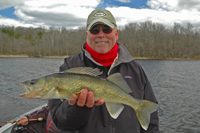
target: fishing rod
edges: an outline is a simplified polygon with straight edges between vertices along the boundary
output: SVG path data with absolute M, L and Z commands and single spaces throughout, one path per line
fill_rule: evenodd
M 28 119 L 28 121 L 43 121 L 43 118 L 41 116 L 40 118 L 34 119 Z M 12 124 L 20 121 L 14 120 L 9 120 L 11 121 L 7 121 L 7 123 L 11 123 Z

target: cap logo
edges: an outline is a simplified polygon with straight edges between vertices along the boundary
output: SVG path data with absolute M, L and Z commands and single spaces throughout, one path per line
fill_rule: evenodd
M 102 17 L 106 15 L 105 13 L 97 13 L 93 16 L 96 17 Z

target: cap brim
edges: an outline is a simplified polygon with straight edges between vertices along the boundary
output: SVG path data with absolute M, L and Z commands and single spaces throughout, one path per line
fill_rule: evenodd
M 90 23 L 87 27 L 87 30 L 89 30 L 94 26 L 98 24 L 104 24 L 112 28 L 114 28 L 115 25 L 108 20 L 106 19 L 98 18 L 100 19 L 96 19 Z

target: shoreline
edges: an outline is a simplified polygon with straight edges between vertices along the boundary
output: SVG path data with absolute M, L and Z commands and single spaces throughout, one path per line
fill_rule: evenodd
M 137 60 L 137 59 L 140 60 L 138 59 L 143 60 L 200 60 L 200 57 L 194 58 L 157 58 L 143 57 L 132 57 Z M 0 59 L 1 57 L 10 58 L 8 57 L 15 58 L 20 58 L 18 57 L 23 58 L 65 58 L 69 56 L 65 55 L 67 56 L 49 56 L 35 57 L 30 57 L 27 55 L 0 55 Z
M 0 55 L 0 59 L 1 57 L 10 58 L 8 57 L 16 58 L 20 57 L 21 58 L 65 58 L 69 56 L 65 55 L 67 56 L 46 56 L 36 57 L 32 56 L 34 57 L 30 57 L 27 55 Z

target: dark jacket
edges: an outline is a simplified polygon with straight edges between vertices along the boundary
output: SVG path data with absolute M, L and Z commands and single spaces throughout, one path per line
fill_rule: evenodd
M 45 131 L 45 132 L 50 133 L 58 133 L 59 131 L 58 127 L 57 129 L 56 127 L 52 120 L 51 115 L 49 111 L 49 106 L 47 106 L 43 107 L 43 108 L 32 113 L 28 115 L 27 114 L 28 119 L 33 119 L 42 117 L 45 121 L 46 125 L 43 127 Z
M 27 115 L 26 117 L 29 119 L 43 118 L 43 121 L 29 121 L 28 125 L 24 126 L 25 128 L 26 126 L 27 130 L 20 130 L 16 132 L 21 133 L 59 133 L 59 129 L 57 128 L 56 127 L 53 122 L 51 118 L 50 111 L 49 113 L 49 108 L 50 107 L 46 106 L 41 109 L 33 112 L 33 113 Z M 16 133 L 15 129 L 18 127 L 21 127 L 21 125 L 19 125 L 15 124 L 12 129 L 11 132 L 12 133 Z
M 51 111 L 52 118 L 56 126 L 60 129 L 64 131 L 78 131 L 78 133 L 159 133 L 158 123 L 159 123 L 157 111 L 151 114 L 151 118 L 149 126 L 147 131 L 144 131 L 141 127 L 134 110 L 130 107 L 125 105 L 125 107 L 117 119 L 112 119 L 107 110 L 105 104 L 101 106 L 95 106 L 92 108 L 87 108 L 86 106 L 82 107 L 77 106 L 76 104 L 72 106 L 68 104 L 67 100 L 61 101 L 57 99 L 49 100 L 50 111 Z M 74 56 L 68 57 L 70 58 L 65 58 L 64 63 L 60 68 L 60 72 L 70 68 L 77 67 L 88 67 L 99 68 L 103 73 L 100 77 L 105 78 L 112 74 L 117 73 L 121 73 L 124 78 L 132 90 L 132 93 L 129 94 L 135 98 L 148 100 L 157 103 L 154 93 L 150 84 L 142 68 L 132 57 L 127 50 L 122 44 L 118 43 L 119 48 L 118 53 L 118 59 L 116 63 L 111 69 L 108 74 L 108 68 L 101 65 L 92 59 L 91 55 L 86 51 L 84 49 L 85 43 L 82 48 L 83 52 Z

